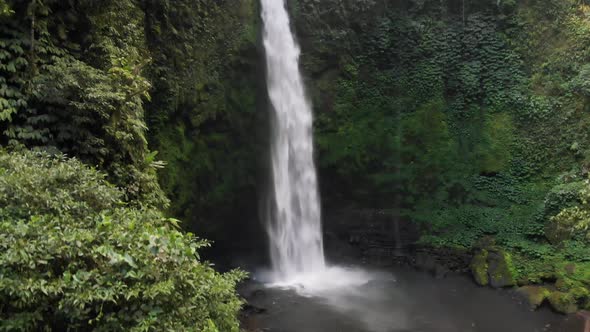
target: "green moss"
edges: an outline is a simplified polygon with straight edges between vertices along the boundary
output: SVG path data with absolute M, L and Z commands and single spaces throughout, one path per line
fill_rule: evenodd
M 511 255 L 507 252 L 503 250 L 495 250 L 490 252 L 488 256 L 488 262 L 489 266 L 488 270 L 490 281 L 490 285 L 497 288 L 504 287 L 512 286 L 516 285 L 516 270 L 513 264 Z
M 470 267 L 473 276 L 475 280 L 479 285 L 484 286 L 489 284 L 488 267 L 487 258 L 488 260 L 488 250 L 482 249 L 474 256 L 471 262 Z
M 511 150 L 510 146 L 515 137 L 514 132 L 515 130 L 512 118 L 509 113 L 498 113 L 487 116 L 483 129 L 481 142 L 477 147 L 476 153 L 479 164 L 479 171 L 482 173 L 497 173 L 503 171 L 509 165 Z
M 516 285 L 516 279 L 517 273 L 510 254 L 496 247 L 491 247 L 493 248 L 482 249 L 477 252 L 471 261 L 470 268 L 475 281 L 480 285 L 484 286 L 489 284 L 493 287 L 504 287 Z
M 546 287 L 540 286 L 525 286 L 518 288 L 517 293 L 522 296 L 532 309 L 534 309 L 538 307 L 548 298 L 551 293 Z
M 551 293 L 550 305 L 557 311 L 566 313 L 574 310 L 574 307 L 583 308 L 588 308 L 590 303 L 590 263 L 586 262 L 575 262 L 567 261 L 558 250 L 546 257 L 538 259 L 533 259 L 516 255 L 514 260 L 520 276 L 519 284 L 530 285 L 521 288 L 525 293 L 529 290 L 536 291 L 541 287 L 552 292 Z M 542 294 L 536 293 L 529 296 L 539 296 Z M 541 284 L 545 286 L 536 286 L 532 284 Z
M 576 301 L 575 297 L 571 294 L 558 291 L 553 291 L 548 297 L 549 302 L 554 309 L 559 312 L 567 314 L 574 313 L 578 310 L 578 306 L 576 305 Z
M 148 46 L 153 58 L 151 77 L 154 87 L 153 100 L 146 105 L 148 110 L 150 145 L 160 152 L 159 157 L 168 164 L 160 173 L 160 184 L 172 201 L 169 213 L 185 221 L 186 227 L 219 243 L 223 241 L 232 242 L 230 237 L 239 234 L 234 228 L 239 217 L 253 220 L 257 210 L 256 186 L 261 157 L 264 152 L 260 136 L 266 126 L 267 113 L 258 109 L 257 81 L 261 81 L 259 63 L 262 55 L 258 53 L 257 45 L 260 23 L 258 1 L 248 0 L 233 2 L 179 0 L 174 6 L 162 1 L 151 1 L 147 13 Z M 245 227 L 246 222 L 241 222 L 239 227 Z

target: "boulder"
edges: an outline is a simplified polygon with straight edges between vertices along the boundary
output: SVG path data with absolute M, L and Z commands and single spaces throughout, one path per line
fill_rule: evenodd
M 531 309 L 535 309 L 541 305 L 548 297 L 552 293 L 546 287 L 540 286 L 534 286 L 524 286 L 517 289 L 517 294 L 529 305 Z
M 488 269 L 487 259 L 488 257 L 488 250 L 482 249 L 474 256 L 471 262 L 470 267 L 473 276 L 476 282 L 481 286 L 485 286 L 489 284 Z
M 553 291 L 548 297 L 549 302 L 553 309 L 561 313 L 568 314 L 574 313 L 578 311 L 578 307 L 576 304 L 576 299 L 570 294 L 563 292 L 557 291 Z
M 509 287 L 516 285 L 516 274 L 514 266 L 510 254 L 504 251 L 500 250 L 494 251 L 489 251 L 488 258 L 488 272 L 490 285 L 495 288 Z
M 545 236 L 552 244 L 556 245 L 560 244 L 565 241 L 571 239 L 572 235 L 571 229 L 566 228 L 561 225 L 557 222 L 553 220 L 549 220 L 545 225 L 544 230 Z
M 495 247 L 478 250 L 471 261 L 470 268 L 476 282 L 480 285 L 484 286 L 488 284 L 496 288 L 507 287 L 516 285 L 516 274 L 510 254 L 502 250 Z

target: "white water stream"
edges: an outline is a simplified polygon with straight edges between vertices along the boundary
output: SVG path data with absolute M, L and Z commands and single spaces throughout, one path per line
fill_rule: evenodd
M 272 266 L 271 280 L 278 285 L 303 287 L 307 290 L 330 288 L 352 283 L 362 283 L 367 280 L 358 273 L 346 274 L 343 269 L 326 267 L 324 255 L 321 225 L 321 218 L 316 171 L 313 159 L 313 139 L 311 106 L 305 94 L 302 76 L 299 70 L 299 60 L 300 50 L 294 38 L 284 0 L 261 0 L 264 29 L 263 39 L 266 56 L 268 93 L 273 114 L 272 121 L 271 153 L 272 183 L 267 220 L 267 232 L 269 237 Z
M 271 150 L 273 193 L 271 204 L 272 210 L 267 224 L 271 245 L 271 257 L 274 271 L 282 278 L 295 274 L 320 270 L 325 268 L 316 172 L 313 160 L 312 114 L 310 105 L 306 98 L 302 79 L 298 66 L 298 62 L 300 51 L 291 32 L 289 20 L 283 0 L 262 0 L 262 15 L 264 22 L 264 41 L 267 65 L 268 92 L 273 112 Z

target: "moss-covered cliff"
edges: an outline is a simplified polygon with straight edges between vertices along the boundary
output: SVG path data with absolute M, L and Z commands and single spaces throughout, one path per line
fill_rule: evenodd
M 64 152 L 108 172 L 110 181 L 125 189 L 127 200 L 140 199 L 166 207 L 170 198 L 169 213 L 182 219 L 190 229 L 216 240 L 228 238 L 226 230 L 235 227 L 226 222 L 243 217 L 243 231 L 251 230 L 252 220 L 256 221 L 258 174 L 262 168 L 266 111 L 257 103 L 264 103 L 262 67 L 260 63 L 258 4 L 255 0 L 225 1 L 134 1 L 30 1 L 3 1 L 0 32 L 0 144 L 7 146 L 24 146 Z M 158 179 L 155 171 L 163 168 Z
M 316 136 L 323 195 L 328 208 L 349 205 L 364 207 L 399 209 L 402 216 L 423 226 L 423 243 L 436 246 L 473 248 L 482 237 L 494 237 L 497 245 L 511 252 L 520 283 L 547 282 L 564 277 L 563 264 L 574 264 L 578 272 L 585 270 L 589 263 L 587 179 L 589 158 L 588 137 L 589 114 L 588 65 L 590 58 L 590 7 L 575 1 L 312 1 L 300 0 L 291 2 L 303 51 L 303 67 L 308 76 L 309 92 L 314 101 L 316 116 Z M 565 292 L 589 286 L 580 280 L 581 273 L 562 284 Z M 582 306 L 588 306 L 586 294 L 572 300 Z
M 575 0 L 320 0 L 289 0 L 294 25 L 303 51 L 301 61 L 316 114 L 315 135 L 323 201 L 326 209 L 342 207 L 397 209 L 401 217 L 420 226 L 424 245 L 480 250 L 496 254 L 474 261 L 475 272 L 482 281 L 497 277 L 489 266 L 510 266 L 510 284 L 546 284 L 542 296 L 563 308 L 588 307 L 590 259 L 590 191 L 588 181 L 590 169 L 590 6 Z M 257 226 L 258 194 L 266 178 L 267 112 L 260 38 L 259 8 L 256 0 L 214 0 L 28 1 L 0 0 L 0 142 L 1 146 L 39 148 L 53 152 L 62 151 L 106 172 L 110 181 L 123 189 L 125 202 L 168 207 L 168 213 L 182 219 L 186 228 L 219 242 L 234 243 L 265 235 Z M 481 247 L 482 239 L 493 239 L 493 246 Z
M 256 214 L 258 205 L 257 193 L 265 148 L 264 138 L 267 110 L 259 104 L 264 102 L 264 83 L 262 55 L 258 46 L 259 32 L 258 3 L 253 0 L 235 1 L 184 1 L 181 5 L 176 2 L 146 2 L 146 27 L 148 43 L 153 59 L 149 71 L 153 84 L 152 102 L 148 104 L 148 123 L 151 148 L 159 151 L 158 157 L 168 163 L 160 177 L 160 183 L 172 201 L 170 212 L 183 220 L 190 229 L 216 241 L 231 242 L 253 232 L 260 233 Z

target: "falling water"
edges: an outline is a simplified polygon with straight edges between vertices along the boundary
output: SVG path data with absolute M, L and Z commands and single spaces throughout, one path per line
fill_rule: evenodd
M 364 271 L 346 268 L 326 266 L 324 256 L 317 179 L 313 157 L 312 116 L 311 106 L 306 98 L 302 79 L 298 64 L 300 51 L 292 33 L 284 0 L 261 0 L 264 26 L 264 45 L 266 53 L 268 94 L 273 112 L 271 146 L 272 188 L 269 200 L 269 211 L 267 219 L 267 232 L 269 237 L 272 266 L 271 276 L 265 276 L 272 285 L 283 287 L 293 287 L 307 295 L 324 295 L 328 292 L 338 291 L 366 283 L 371 277 Z
M 272 181 L 273 185 L 270 200 L 270 211 L 267 224 L 273 268 L 276 278 L 284 280 L 295 275 L 306 274 L 325 269 L 317 179 L 313 158 L 312 117 L 311 107 L 305 95 L 303 82 L 298 66 L 300 50 L 293 37 L 284 0 L 262 0 L 262 16 L 264 23 L 264 45 L 266 53 L 268 88 L 268 92 L 273 112 L 271 150 Z

